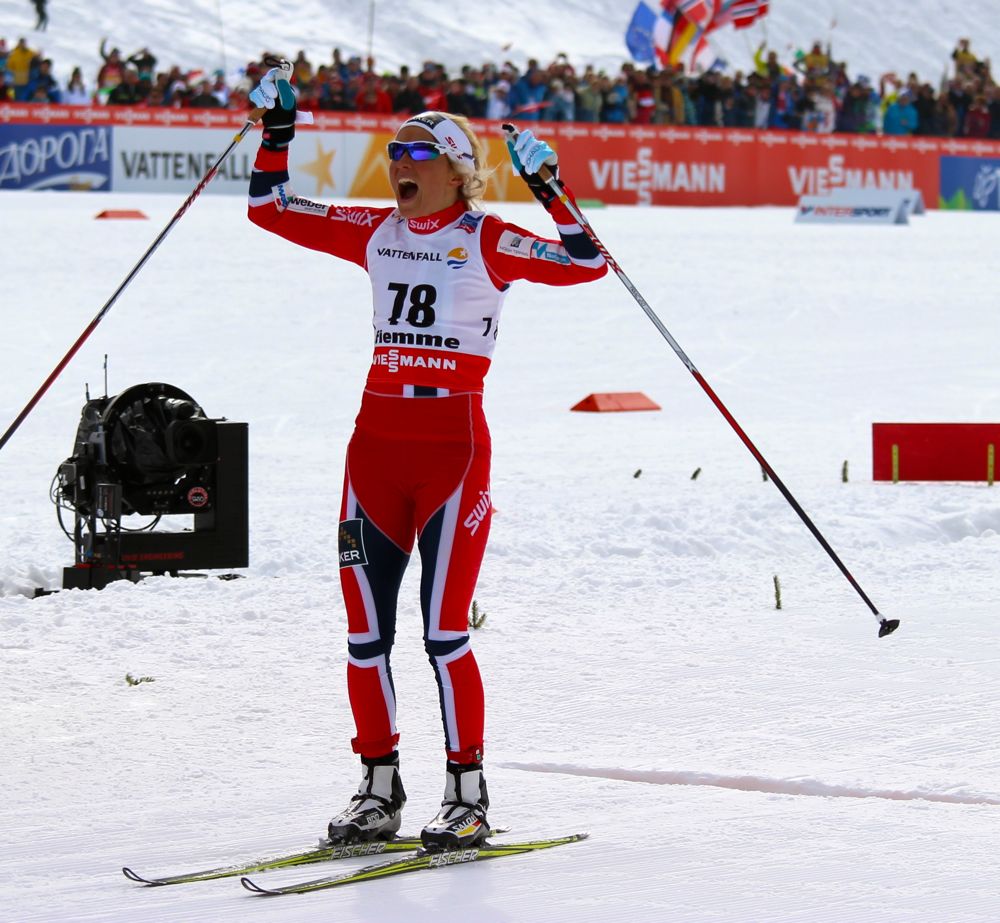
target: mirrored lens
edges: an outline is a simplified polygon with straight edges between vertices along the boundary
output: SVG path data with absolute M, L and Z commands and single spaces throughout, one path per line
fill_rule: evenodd
M 431 142 L 403 142 L 393 141 L 388 144 L 388 155 L 392 161 L 400 161 L 407 152 L 413 160 L 418 161 L 432 160 L 440 156 L 441 152 L 437 145 Z

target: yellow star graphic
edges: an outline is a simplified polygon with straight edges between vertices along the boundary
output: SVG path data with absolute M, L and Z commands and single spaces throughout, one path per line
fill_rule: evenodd
M 332 175 L 332 163 L 336 152 L 335 148 L 326 153 L 317 138 L 316 144 L 317 152 L 316 159 L 299 167 L 299 170 L 312 176 L 316 179 L 316 188 L 315 195 L 320 196 L 327 185 L 334 190 L 335 184 Z

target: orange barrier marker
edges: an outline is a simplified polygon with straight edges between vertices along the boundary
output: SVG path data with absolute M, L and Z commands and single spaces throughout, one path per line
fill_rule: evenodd
M 146 219 L 147 217 L 142 211 L 138 210 L 122 209 L 118 210 L 114 209 L 107 209 L 98 213 L 94 218 L 101 219 Z
M 641 392 L 613 392 L 609 393 L 593 393 L 584 398 L 571 408 L 572 411 L 591 412 L 653 411 L 661 410 L 661 407 Z

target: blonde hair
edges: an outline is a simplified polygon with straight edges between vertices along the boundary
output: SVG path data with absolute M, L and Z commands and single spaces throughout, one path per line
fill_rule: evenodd
M 468 119 L 464 116 L 447 113 L 440 113 L 458 126 L 467 137 L 471 145 L 474 158 L 474 170 L 470 173 L 463 173 L 452 167 L 454 173 L 462 178 L 463 182 L 458 191 L 459 197 L 465 204 L 467 210 L 483 210 L 482 200 L 490 177 L 495 170 L 486 164 L 486 152 L 483 144 L 475 133 Z

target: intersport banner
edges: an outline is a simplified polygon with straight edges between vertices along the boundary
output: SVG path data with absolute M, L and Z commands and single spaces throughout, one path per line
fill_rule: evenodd
M 1000 197 L 982 192 L 995 188 L 1000 142 L 946 138 L 907 138 L 671 126 L 629 126 L 569 123 L 534 123 L 529 126 L 559 152 L 561 175 L 578 197 L 612 204 L 716 206 L 795 205 L 801 195 L 824 195 L 841 187 L 920 189 L 928 207 L 1000 209 Z M 79 188 L 119 191 L 188 193 L 244 124 L 241 114 L 224 110 L 183 110 L 93 106 L 75 107 L 0 103 L 0 189 Z M 385 149 L 402 117 L 320 112 L 312 126 L 300 126 L 291 153 L 291 179 L 298 194 L 315 199 L 391 198 Z M 528 201 L 530 196 L 522 182 L 511 174 L 499 124 L 479 122 L 474 125 L 487 147 L 489 163 L 495 167 L 488 199 Z M 244 194 L 257 146 L 256 131 L 237 148 L 207 190 L 217 193 Z M 93 174 L 110 172 L 110 182 L 98 182 Z

